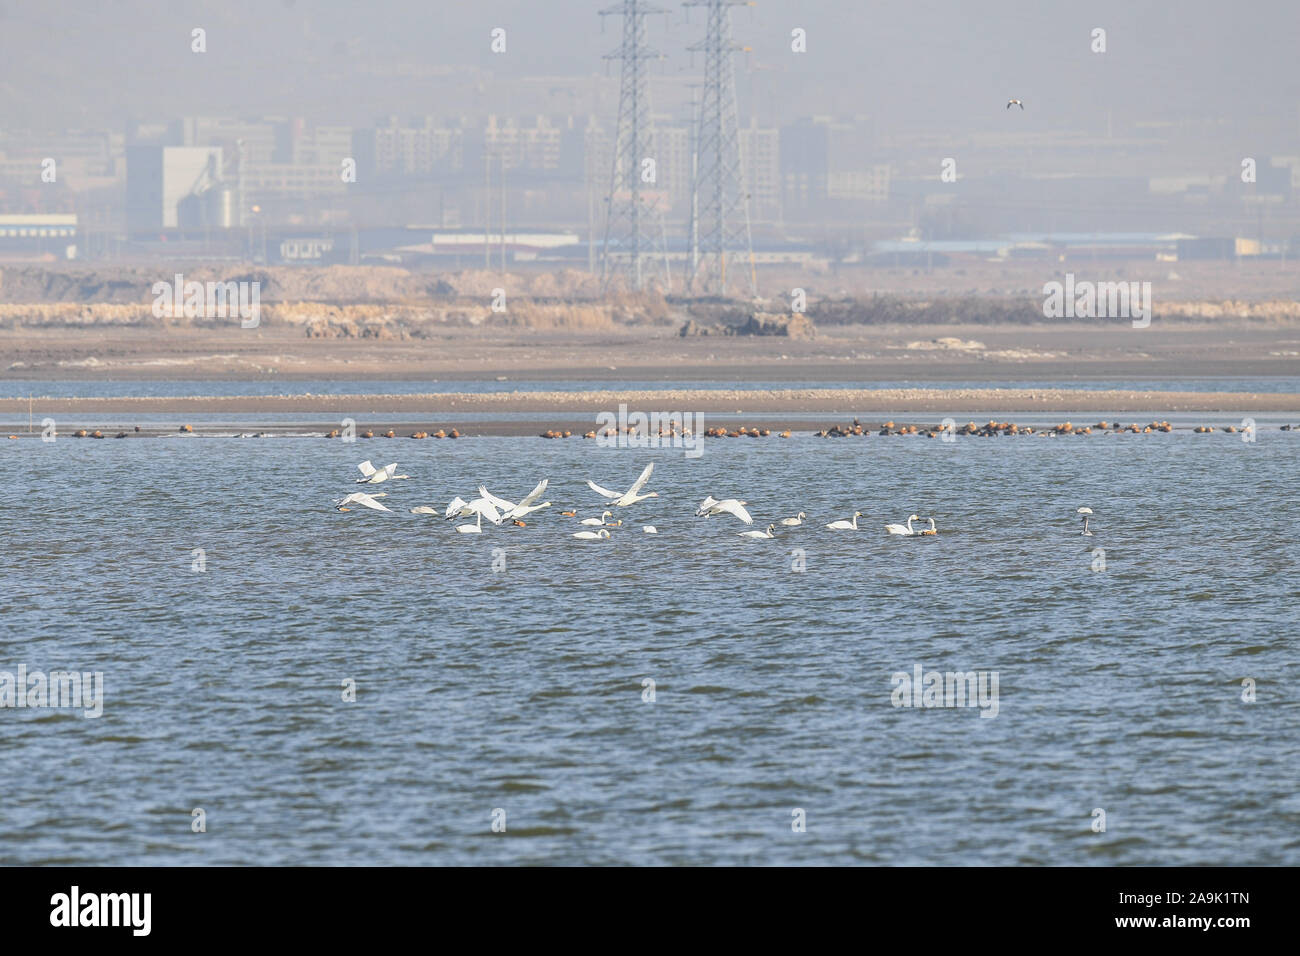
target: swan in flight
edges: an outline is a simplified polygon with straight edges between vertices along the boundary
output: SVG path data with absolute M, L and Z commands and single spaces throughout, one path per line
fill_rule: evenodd
M 503 519 L 501 515 L 490 501 L 485 498 L 477 498 L 467 502 L 457 496 L 449 505 L 445 513 L 446 518 L 470 517 L 476 514 L 480 514 L 494 524 L 498 525 L 502 523 Z
M 418 506 L 410 509 L 410 512 L 414 514 L 433 515 L 438 515 L 439 513 L 436 509 L 429 506 Z
M 531 492 L 516 504 L 496 496 L 487 491 L 481 484 L 478 489 L 480 495 L 501 510 L 505 519 L 510 519 L 523 517 L 530 513 L 550 506 L 551 502 L 545 502 L 539 505 L 533 506 L 533 502 L 540 498 L 545 491 L 549 483 L 549 479 L 543 479 Z
M 588 486 L 594 491 L 612 502 L 614 507 L 626 507 L 639 501 L 658 496 L 657 492 L 651 492 L 644 495 L 637 494 L 648 482 L 654 466 L 653 462 L 646 467 L 638 478 L 626 492 L 614 492 L 597 485 L 592 480 L 587 481 Z
M 890 535 L 911 536 L 920 534 L 912 528 L 912 522 L 921 520 L 918 515 L 914 514 L 907 519 L 906 525 L 900 524 L 886 524 L 885 529 Z
M 356 483 L 381 483 L 388 480 L 408 479 L 412 476 L 395 474 L 397 467 L 396 463 L 392 463 L 381 469 L 376 469 L 369 460 L 359 463 L 358 468 L 364 477 L 356 480 Z
M 353 510 L 345 506 L 354 503 L 373 510 L 391 512 L 391 510 L 375 499 L 387 496 L 387 493 L 369 494 L 359 492 L 350 494 L 336 503 L 337 511 L 344 512 Z
M 855 511 L 852 520 L 840 520 L 829 523 L 824 527 L 834 530 L 857 530 L 857 518 L 864 516 L 861 511 Z
M 591 540 L 604 538 L 607 539 L 610 537 L 610 532 L 603 528 L 598 531 L 581 531 L 570 535 L 575 538 Z
M 762 531 L 756 531 L 752 530 L 738 533 L 738 536 L 750 538 L 764 538 L 769 539 L 774 537 L 775 524 L 769 524 L 766 530 Z
M 602 526 L 606 523 L 606 519 L 612 516 L 612 512 L 605 510 L 599 518 L 588 518 L 580 520 L 580 524 L 590 526 Z
M 1083 527 L 1080 533 L 1081 536 L 1093 536 L 1093 532 L 1089 529 L 1089 525 L 1090 517 L 1093 513 L 1091 508 L 1087 507 L 1078 507 L 1075 512 L 1081 517 L 1083 523 Z
M 741 520 L 744 524 L 750 525 L 754 522 L 744 506 L 748 502 L 736 499 L 715 500 L 712 496 L 707 496 L 697 510 L 696 515 L 707 517 L 720 514 L 731 514 Z
M 780 524 L 783 526 L 798 526 L 802 524 L 806 518 L 806 513 L 800 511 L 797 516 L 788 518 L 781 519 Z

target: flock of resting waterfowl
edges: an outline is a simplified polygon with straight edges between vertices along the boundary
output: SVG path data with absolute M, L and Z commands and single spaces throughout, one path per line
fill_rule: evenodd
M 996 437 L 1018 435 L 1037 435 L 1041 437 L 1121 433 L 1144 434 L 1173 432 L 1173 427 L 1167 420 L 1153 421 L 1144 426 L 1134 423 L 1128 425 L 1102 420 L 1092 425 L 1077 426 L 1068 421 L 1047 427 L 1022 426 L 1012 422 L 989 420 L 985 425 L 977 425 L 972 421 L 960 427 L 953 424 L 936 426 L 896 425 L 893 421 L 885 422 L 878 431 L 873 431 L 855 418 L 851 425 L 834 425 L 813 433 L 818 437 L 828 438 L 833 437 L 864 436 L 874 434 L 885 436 L 923 434 L 928 438 L 942 438 L 946 432 L 955 435 L 983 437 Z M 1211 433 L 1215 428 L 1202 425 L 1191 429 L 1195 433 Z M 1222 426 L 1224 432 L 1235 433 L 1241 430 L 1236 425 Z M 1280 430 L 1291 430 L 1292 426 L 1283 424 Z
M 473 522 L 455 525 L 457 533 L 477 534 L 482 532 L 485 518 L 492 525 L 527 526 L 524 517 L 552 506 L 550 500 L 536 503 L 545 494 L 550 479 L 544 479 L 519 501 L 511 501 L 490 493 L 482 484 L 477 487 L 478 497 L 467 500 L 456 495 L 441 512 L 430 505 L 419 505 L 408 509 L 412 514 L 438 516 L 448 520 L 474 518 Z M 623 527 L 623 519 L 614 519 L 611 509 L 628 507 L 659 495 L 656 491 L 642 493 L 652 474 L 654 466 L 651 462 L 626 491 L 612 491 L 588 479 L 587 485 L 607 506 L 600 515 L 581 518 L 578 523 L 582 528 L 570 536 L 580 540 L 602 540 L 611 538 L 611 530 Z M 703 518 L 728 515 L 750 527 L 755 523 L 745 500 L 733 498 L 718 499 L 709 494 L 694 511 L 695 516 Z M 912 514 L 902 523 L 885 524 L 885 531 L 890 535 L 906 537 L 932 537 L 938 534 L 935 520 Z M 388 492 L 354 492 L 334 502 L 337 511 L 353 511 L 352 505 L 383 512 L 394 511 L 377 499 L 388 497 Z M 368 460 L 357 465 L 362 476 L 355 483 L 370 485 L 411 478 L 397 472 L 396 462 L 378 469 Z M 753 539 L 775 539 L 777 529 L 799 527 L 807 521 L 807 514 L 803 511 L 767 524 L 764 530 L 739 531 L 737 536 Z M 857 531 L 863 512 L 855 511 L 851 518 L 831 521 L 823 526 L 831 531 Z M 658 534 L 657 528 L 652 525 L 641 525 L 642 533 Z M 565 510 L 558 514 L 570 518 L 579 518 L 577 510 Z M 928 527 L 913 527 L 913 522 L 928 521 Z
M 1144 434 L 1174 431 L 1169 421 L 1153 421 L 1144 426 L 1134 423 L 1127 425 L 1103 420 L 1092 425 L 1076 426 L 1067 421 L 1054 426 L 1038 428 L 991 420 L 980 427 L 972 421 L 963 426 L 947 425 L 897 425 L 894 421 L 885 422 L 877 431 L 855 419 L 848 425 L 835 424 L 812 432 L 813 436 L 823 438 L 878 435 L 894 435 L 901 436 L 923 434 L 928 438 L 940 438 L 946 434 L 988 437 L 1011 435 L 1032 435 L 1047 436 L 1121 433 Z M 710 427 L 701 433 L 705 438 L 758 438 L 772 436 L 772 429 L 742 426 L 731 427 Z M 431 432 L 418 430 L 405 437 L 413 439 L 459 439 L 463 434 L 455 427 Z M 662 438 L 693 437 L 690 427 L 677 428 L 671 424 L 667 428 L 659 427 L 657 435 Z M 400 437 L 391 428 L 378 434 L 368 428 L 355 436 L 364 439 Z M 582 438 L 615 437 L 621 433 L 610 426 L 600 431 L 592 430 L 583 434 Z M 569 438 L 574 434 L 571 430 L 549 429 L 538 436 L 547 439 Z M 99 439 L 107 437 L 101 430 L 77 429 L 72 437 Z M 1213 426 L 1201 425 L 1190 430 L 1202 435 L 1216 431 Z M 1244 430 L 1237 425 L 1226 425 L 1217 429 L 1227 433 L 1237 433 Z M 340 429 L 330 429 L 323 436 L 332 439 L 341 437 Z M 244 433 L 238 437 L 271 437 L 268 432 Z M 1300 424 L 1282 424 L 1280 431 L 1300 430 Z M 188 434 L 194 432 L 192 425 L 184 424 L 177 431 Z M 631 435 L 638 434 L 637 426 L 628 425 L 622 430 Z M 777 433 L 780 438 L 792 438 L 792 430 L 786 429 Z M 128 437 L 126 430 L 112 436 L 119 439 Z M 134 433 L 140 433 L 140 426 L 134 426 Z M 10 434 L 8 438 L 15 440 L 20 436 Z

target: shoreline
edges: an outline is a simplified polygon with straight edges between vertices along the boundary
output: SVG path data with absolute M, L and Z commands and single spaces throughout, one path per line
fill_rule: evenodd
M 0 398 L 0 415 L 27 414 L 29 406 L 45 414 L 194 414 L 275 415 L 290 413 L 347 414 L 351 416 L 410 415 L 417 419 L 453 420 L 459 415 L 498 413 L 544 416 L 582 416 L 593 422 L 597 414 L 616 412 L 621 404 L 631 411 L 733 414 L 904 414 L 994 412 L 1055 413 L 1077 412 L 1148 413 L 1300 412 L 1300 393 L 1214 392 L 1008 388 L 769 389 L 678 389 L 624 390 L 445 392 L 410 394 L 367 394 L 247 396 L 154 396 L 43 398 L 30 402 L 28 398 Z
M 921 389 L 697 389 L 335 395 L 50 398 L 38 400 L 0 398 L 0 421 L 7 422 L 10 433 L 25 434 L 29 412 L 34 424 L 49 416 L 57 419 L 60 436 L 81 428 L 103 430 L 106 437 L 154 437 L 176 433 L 178 420 L 192 426 L 195 434 L 323 435 L 352 419 L 359 439 L 369 430 L 378 438 L 391 429 L 395 438 L 410 438 L 416 433 L 458 429 L 462 436 L 534 437 L 549 431 L 570 431 L 575 438 L 614 420 L 623 405 L 628 416 L 676 413 L 696 417 L 696 424 L 707 429 L 711 423 L 807 434 L 858 418 L 873 433 L 887 421 L 930 428 L 950 416 L 960 425 L 984 414 L 1039 427 L 1070 417 L 1088 417 L 1080 426 L 1102 419 L 1142 425 L 1175 416 L 1179 432 L 1197 425 L 1238 426 L 1241 422 L 1217 420 L 1213 416 L 1272 415 L 1281 426 L 1300 416 L 1300 393 L 1216 393 L 1067 389 Z

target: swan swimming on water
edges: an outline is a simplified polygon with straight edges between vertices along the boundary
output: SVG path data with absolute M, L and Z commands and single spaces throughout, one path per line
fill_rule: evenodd
M 760 538 L 769 539 L 774 537 L 775 524 L 769 524 L 765 531 L 754 531 L 754 530 L 738 533 L 738 536 L 750 538 Z
M 581 531 L 570 535 L 575 538 L 590 540 L 603 538 L 607 539 L 610 537 L 610 533 L 607 529 L 603 528 L 598 531 Z
M 579 524 L 590 526 L 602 526 L 606 523 L 606 519 L 612 516 L 612 512 L 605 510 L 599 518 L 586 518 L 581 520 Z
M 834 530 L 857 530 L 857 518 L 864 516 L 861 511 L 855 511 L 852 520 L 840 520 L 829 523 L 824 527 Z
M 653 462 L 646 467 L 638 478 L 626 492 L 614 492 L 600 486 L 589 480 L 587 482 L 588 486 L 597 493 L 610 500 L 615 507 L 626 507 L 639 501 L 658 496 L 657 492 L 650 492 L 644 495 L 637 494 L 648 482 L 654 466 Z
M 802 524 L 806 518 L 806 514 L 801 511 L 794 517 L 781 519 L 780 524 L 783 526 L 798 526 Z
M 1078 507 L 1075 512 L 1081 517 L 1083 523 L 1083 527 L 1080 533 L 1081 536 L 1093 536 L 1093 532 L 1089 529 L 1089 525 L 1090 517 L 1093 513 L 1091 508 L 1087 507 Z
M 476 510 L 476 524 L 470 524 L 458 525 L 455 530 L 459 533 L 481 533 L 481 524 L 483 513 L 481 510 Z
M 914 514 L 907 519 L 906 525 L 898 524 L 886 524 L 885 529 L 890 535 L 911 536 L 920 533 L 912 529 L 912 521 L 921 520 L 918 515 Z

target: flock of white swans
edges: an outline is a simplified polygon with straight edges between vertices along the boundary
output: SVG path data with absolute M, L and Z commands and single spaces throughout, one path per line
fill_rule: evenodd
M 517 503 L 494 495 L 482 485 L 477 487 L 478 496 L 468 500 L 455 496 L 441 512 L 432 506 L 422 505 L 408 509 L 414 514 L 440 516 L 447 520 L 474 519 L 454 527 L 458 533 L 477 534 L 482 532 L 484 519 L 492 525 L 510 524 L 524 527 L 524 517 L 552 506 L 550 500 L 538 502 L 546 492 L 550 479 L 544 479 Z M 651 462 L 626 491 L 612 491 L 588 479 L 587 486 L 603 499 L 604 508 L 600 515 L 581 518 L 578 523 L 584 529 L 571 533 L 571 537 L 581 540 L 602 540 L 611 538 L 611 530 L 623 527 L 623 520 L 614 518 L 613 508 L 621 509 L 658 496 L 657 492 L 642 492 L 649 481 L 655 466 Z M 695 510 L 695 517 L 733 516 L 747 526 L 754 525 L 754 518 L 746 508 L 747 501 L 735 498 L 717 499 L 709 494 Z M 935 520 L 912 514 L 902 523 L 885 524 L 885 531 L 891 535 L 910 537 L 934 536 L 938 534 Z M 341 512 L 352 511 L 351 505 L 383 512 L 393 511 L 378 499 L 388 497 L 387 492 L 354 492 L 335 502 L 336 509 Z M 395 463 L 379 469 L 367 460 L 357 465 L 362 475 L 355 483 L 373 485 L 412 477 L 398 472 Z M 764 530 L 738 531 L 738 536 L 751 539 L 775 539 L 777 529 L 802 526 L 807 520 L 806 512 L 768 523 Z M 825 523 L 824 528 L 834 531 L 858 531 L 863 512 L 856 511 L 851 518 Z M 657 527 L 643 524 L 640 529 L 643 533 L 658 534 Z M 928 521 L 928 527 L 913 528 L 913 522 Z M 577 511 L 567 510 L 560 515 L 577 518 Z M 1092 534 L 1086 528 L 1086 514 L 1084 534 Z

